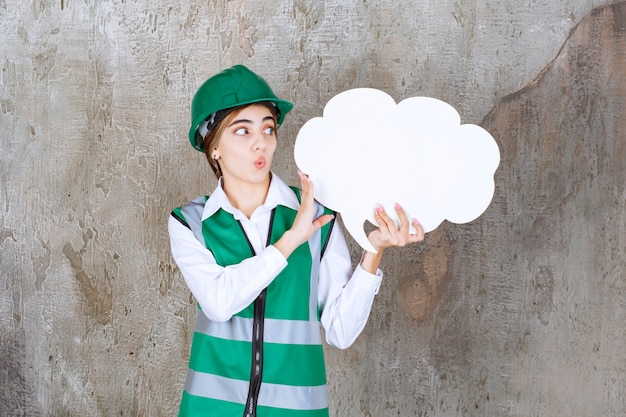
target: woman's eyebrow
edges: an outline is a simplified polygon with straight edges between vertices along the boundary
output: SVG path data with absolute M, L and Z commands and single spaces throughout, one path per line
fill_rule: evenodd
M 228 127 L 230 127 L 236 124 L 241 123 L 247 123 L 251 124 L 252 122 L 251 120 L 247 119 L 236 119 L 238 120 L 234 120 Z
M 244 123 L 253 124 L 253 121 L 248 119 L 236 119 L 238 120 L 234 120 L 228 127 L 230 127 L 239 123 Z M 274 117 L 272 116 L 267 116 L 262 119 L 262 122 L 269 120 L 275 121 Z

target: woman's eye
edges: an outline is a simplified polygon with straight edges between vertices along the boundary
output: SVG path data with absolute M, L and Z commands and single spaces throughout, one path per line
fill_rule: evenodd
M 266 129 L 265 127 L 264 134 L 269 135 L 270 135 L 274 134 L 275 128 L 273 127 L 267 127 Z
M 247 129 L 242 127 L 243 128 L 236 129 L 234 133 L 238 135 L 246 135 L 248 133 Z

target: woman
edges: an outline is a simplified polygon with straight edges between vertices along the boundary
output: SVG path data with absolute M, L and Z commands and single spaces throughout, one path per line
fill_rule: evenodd
M 312 183 L 300 172 L 301 190 L 290 188 L 269 170 L 277 144 L 277 129 L 293 105 L 276 97 L 265 80 L 239 64 L 211 77 L 199 88 L 192 102 L 192 124 L 188 137 L 195 148 L 204 152 L 218 180 L 218 185 L 210 197 L 202 197 L 174 210 L 168 221 L 172 254 L 199 306 L 186 383 L 179 416 L 329 416 L 320 325 L 324 328 L 327 342 L 341 349 L 349 347 L 364 328 L 382 277 L 378 267 L 385 248 L 423 240 L 424 234 L 419 222 L 412 220 L 418 234 L 409 235 L 409 219 L 400 207 L 396 207 L 401 222 L 399 228 L 381 207 L 374 210 L 379 228 L 368 236 L 378 253 L 365 252 L 359 265 L 353 270 L 342 230 L 334 221 L 334 214 L 314 201 Z

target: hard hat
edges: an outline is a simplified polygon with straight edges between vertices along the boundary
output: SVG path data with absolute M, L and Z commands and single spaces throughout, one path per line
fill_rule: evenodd
M 191 125 L 188 136 L 193 147 L 198 150 L 204 152 L 203 145 L 203 137 L 198 131 L 199 126 L 218 111 L 255 103 L 267 101 L 273 103 L 278 109 L 277 127 L 281 125 L 285 116 L 293 107 L 292 103 L 278 98 L 264 79 L 242 65 L 235 65 L 211 77 L 202 84 L 194 96 L 191 107 Z

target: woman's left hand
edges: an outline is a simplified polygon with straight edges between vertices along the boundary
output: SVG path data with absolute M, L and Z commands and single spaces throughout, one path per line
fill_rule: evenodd
M 377 251 L 381 252 L 390 247 L 401 247 L 411 243 L 421 242 L 424 238 L 424 231 L 420 223 L 415 218 L 410 222 L 403 208 L 397 203 L 395 208 L 400 220 L 400 225 L 396 226 L 394 220 L 387 214 L 382 206 L 375 209 L 375 219 L 379 227 L 369 234 L 368 238 Z M 410 234 L 410 223 L 415 227 L 415 234 Z

